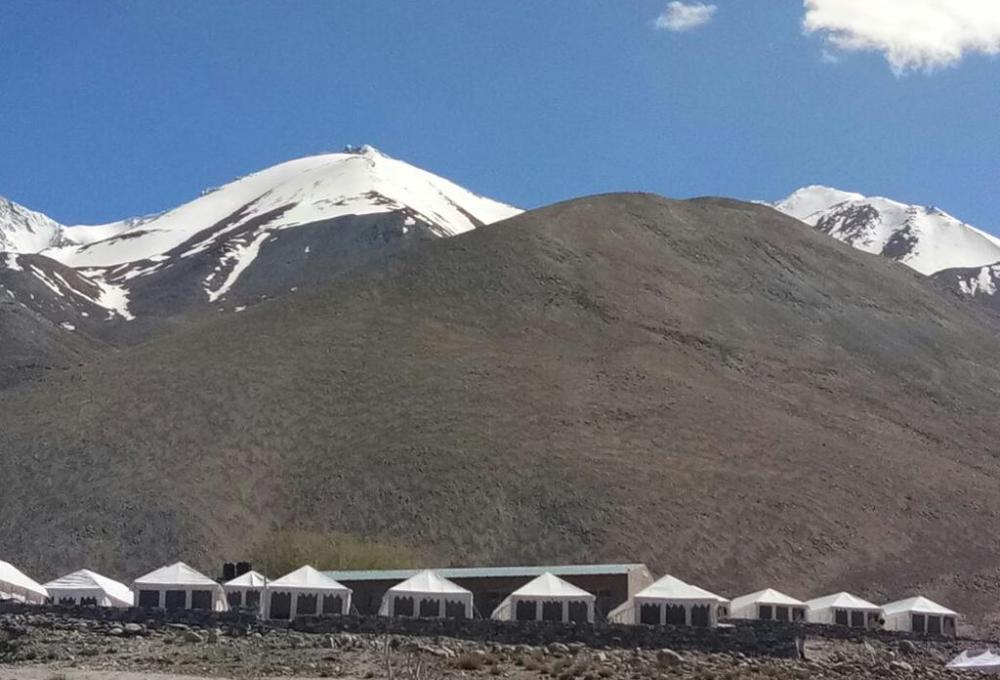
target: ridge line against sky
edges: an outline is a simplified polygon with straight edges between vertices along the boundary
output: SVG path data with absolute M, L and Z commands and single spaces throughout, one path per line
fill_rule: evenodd
M 637 0 L 624 5 L 593 0 L 555 0 L 517 9 L 502 0 L 403 4 L 385 0 L 196 3 L 192 0 L 69 4 L 51 0 L 9 0 L 0 6 L 6 41 L 0 44 L 0 72 L 5 82 L 4 106 L 0 107 L 0 194 L 65 223 L 98 223 L 166 210 L 196 197 L 201 190 L 289 159 L 366 143 L 487 196 L 529 208 L 584 194 L 621 190 L 651 191 L 669 196 L 720 195 L 776 201 L 803 185 L 820 184 L 942 209 L 991 232 L 1000 232 L 1000 93 L 996 87 L 1000 46 L 1000 3 L 983 0 L 800 0 L 780 3 Z

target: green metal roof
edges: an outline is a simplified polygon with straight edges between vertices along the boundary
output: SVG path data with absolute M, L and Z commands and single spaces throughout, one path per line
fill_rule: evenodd
M 456 568 L 438 568 L 432 569 L 440 576 L 451 579 L 470 578 L 535 577 L 547 572 L 559 576 L 626 574 L 637 569 L 646 568 L 643 563 L 629 564 L 565 565 L 555 566 L 515 566 Z M 404 580 L 418 573 L 420 569 L 408 570 L 377 570 L 331 571 L 323 572 L 328 576 L 340 581 L 349 581 Z

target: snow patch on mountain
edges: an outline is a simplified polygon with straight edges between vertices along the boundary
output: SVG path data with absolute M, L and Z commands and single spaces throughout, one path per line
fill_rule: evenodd
M 973 276 L 961 277 L 958 282 L 959 287 L 962 292 L 969 296 L 982 295 L 987 295 L 991 296 L 997 293 L 997 282 L 1000 277 L 1000 264 L 996 264 L 991 266 L 983 267 Z
M 883 197 L 871 197 L 822 186 L 810 186 L 798 190 L 785 199 L 774 204 L 775 208 L 807 223 L 835 238 L 865 252 L 879 254 L 901 262 L 926 275 L 930 275 L 946 269 L 977 267 L 1000 262 L 1000 239 L 974 227 L 934 207 L 909 205 Z

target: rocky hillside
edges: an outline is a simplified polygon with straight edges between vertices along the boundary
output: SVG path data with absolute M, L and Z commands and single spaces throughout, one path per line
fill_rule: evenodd
M 346 271 L 325 284 L 195 325 L 37 384 L 0 393 L 0 478 L 20 480 L 0 497 L 0 545 L 40 579 L 85 566 L 125 576 L 181 557 L 202 563 L 237 557 L 274 527 L 332 529 L 418 544 L 439 562 L 472 563 L 638 560 L 729 595 L 772 585 L 801 598 L 844 588 L 882 601 L 920 591 L 983 621 L 996 614 L 1000 550 L 987 541 L 1000 517 L 997 409 L 1000 405 L 1000 325 L 984 311 L 905 268 L 858 252 L 767 207 L 717 199 L 677 202 L 646 195 L 609 195 L 556 205 Z

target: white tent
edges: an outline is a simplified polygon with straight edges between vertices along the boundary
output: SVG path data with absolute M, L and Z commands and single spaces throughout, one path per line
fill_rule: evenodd
M 267 585 L 267 578 L 255 571 L 249 571 L 223 584 L 228 604 L 232 608 L 259 608 Z
M 831 624 L 849 626 L 855 628 L 871 628 L 875 627 L 881 615 L 881 608 L 872 603 L 845 592 L 841 592 L 807 601 L 807 620 L 812 623 Z
M 972 650 L 963 652 L 947 664 L 947 668 L 955 670 L 972 670 L 988 674 L 1000 674 L 1000 655 L 996 654 L 989 650 Z
M 773 589 L 769 588 L 733 599 L 731 605 L 731 618 L 740 619 L 772 620 L 783 621 L 801 621 L 806 619 L 806 603 Z
M 509 595 L 492 613 L 491 618 L 498 620 L 577 622 L 593 622 L 596 597 L 584 590 L 548 572 L 539 576 Z
M 922 634 L 954 636 L 956 632 L 957 613 L 924 597 L 914 597 L 886 604 L 882 608 L 886 630 L 904 631 Z
M 351 590 L 335 580 L 309 566 L 304 566 L 278 579 L 268 583 L 266 595 L 266 617 L 271 619 L 290 620 L 298 616 L 344 614 L 350 613 L 351 603 Z
M 424 618 L 473 618 L 474 609 L 472 592 L 462 587 L 430 570 L 424 570 L 389 589 L 383 598 L 379 612 L 380 616 L 398 616 Z
M 0 560 L 0 600 L 13 600 L 33 604 L 44 604 L 49 596 L 44 587 L 7 562 Z
M 608 620 L 615 623 L 658 625 L 686 625 L 702 627 L 715 627 L 720 619 L 728 615 L 729 600 L 699 587 L 687 583 L 675 577 L 668 575 L 655 582 L 609 613 Z
M 181 610 L 185 609 L 198 610 L 224 611 L 228 608 L 223 589 L 218 583 L 180 561 L 171 565 L 160 568 L 135 580 L 133 586 L 136 606 L 140 607 L 173 610 Z
M 127 608 L 133 606 L 133 593 L 126 585 L 89 570 L 85 569 L 65 575 L 44 585 L 54 603 L 62 605 L 85 605 L 105 607 L 122 607 Z

